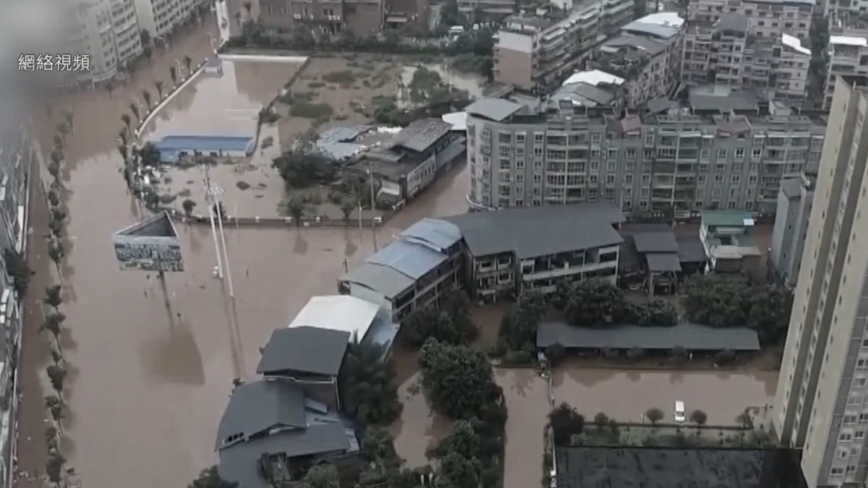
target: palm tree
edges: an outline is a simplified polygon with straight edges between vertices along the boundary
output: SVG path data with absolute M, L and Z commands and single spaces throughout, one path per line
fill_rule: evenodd
M 142 93 L 143 98 L 149 111 L 150 111 L 151 107 L 151 93 L 147 90 L 143 90 Z
M 155 87 L 158 92 L 158 98 L 161 102 L 163 98 L 162 91 L 164 86 L 163 82 L 159 80 L 155 82 Z
M 58 206 L 60 203 L 60 198 L 57 192 L 53 190 L 49 190 L 47 194 L 47 196 L 50 206 Z
M 57 428 L 53 426 L 46 427 L 45 436 L 45 441 L 50 453 L 52 451 L 57 451 L 59 447 L 59 439 L 58 432 Z
M 55 395 L 45 396 L 45 406 L 49 411 L 51 416 L 55 423 L 59 426 L 61 421 L 64 416 L 63 407 L 64 407 L 63 403 L 61 399 Z
M 130 104 L 130 109 L 133 114 L 136 118 L 137 122 L 141 122 L 140 115 L 139 106 L 134 102 Z
M 55 149 L 51 151 L 49 158 L 50 158 L 50 162 L 57 164 L 58 167 L 60 167 L 62 160 L 62 155 L 60 151 L 56 149 Z
M 187 76 L 190 76 L 192 73 L 191 68 L 192 62 L 192 58 L 189 56 L 184 56 L 183 61 L 185 65 L 187 72 Z
M 64 111 L 64 116 L 66 123 L 69 127 L 71 132 L 74 133 L 74 113 L 72 109 L 68 109 Z
M 53 178 L 55 182 L 59 182 L 60 172 L 60 167 L 58 163 L 54 161 L 51 161 L 48 166 L 48 170 L 50 174 Z
M 53 136 L 53 140 L 55 148 L 58 149 L 62 149 L 63 147 L 63 140 L 60 134 L 55 133 Z
M 62 392 L 64 388 L 64 384 L 67 373 L 66 369 L 60 366 L 53 365 L 49 365 L 46 369 L 47 375 L 48 375 L 53 389 L 57 392 L 58 396 L 62 396 Z
M 62 331 L 63 323 L 66 319 L 65 315 L 58 311 L 54 311 L 48 313 L 43 324 L 40 328 L 40 332 L 45 331 L 50 332 L 53 336 L 58 337 Z
M 55 238 L 51 240 L 49 245 L 48 252 L 50 259 L 55 263 L 57 270 L 58 276 L 62 278 L 62 275 L 60 267 L 61 262 L 65 256 L 65 250 L 62 242 L 59 238 Z
M 129 115 L 124 113 L 121 117 L 121 119 L 124 123 L 126 127 L 127 131 L 129 135 L 132 135 L 131 128 L 131 119 Z
M 66 136 L 69 132 L 69 127 L 65 122 L 61 122 L 56 125 L 56 130 L 61 134 L 64 141 Z
M 177 84 L 177 71 L 176 69 L 173 65 L 169 70 L 170 77 L 172 81 L 173 87 L 178 85 Z
M 59 488 L 62 480 L 63 468 L 66 462 L 65 458 L 57 451 L 51 453 L 46 463 L 46 472 L 50 481 L 55 484 L 56 487 Z
M 54 285 L 46 287 L 45 291 L 45 295 L 43 299 L 44 303 L 52 307 L 57 311 L 61 303 L 62 305 L 61 290 L 62 290 L 61 285 Z
M 690 420 L 697 425 L 697 431 L 698 433 L 702 426 L 706 424 L 707 420 L 707 415 L 704 411 L 700 410 L 694 410 L 690 416 Z

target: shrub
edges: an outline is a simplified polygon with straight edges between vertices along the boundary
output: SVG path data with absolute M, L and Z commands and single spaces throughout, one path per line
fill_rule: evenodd
M 568 443 L 573 435 L 578 435 L 582 433 L 584 428 L 584 417 L 567 403 L 562 403 L 549 414 L 549 422 L 551 426 L 555 443 L 563 445 Z
M 351 70 L 340 70 L 342 71 L 331 72 L 324 75 L 322 77 L 323 80 L 329 83 L 342 84 L 349 84 L 353 83 L 356 79 L 356 77 Z
M 330 118 L 334 112 L 332 107 L 326 103 L 316 103 L 303 100 L 300 100 L 293 103 L 290 108 L 290 115 L 299 117 L 315 119 L 326 118 Z
M 735 360 L 736 356 L 734 352 L 728 349 L 725 349 L 715 354 L 714 359 L 715 365 L 719 366 L 723 366 L 731 364 Z

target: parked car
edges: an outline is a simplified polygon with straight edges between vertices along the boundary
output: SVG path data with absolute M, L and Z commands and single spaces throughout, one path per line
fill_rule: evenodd
M 685 407 L 684 402 L 680 401 L 676 401 L 675 404 L 674 420 L 678 423 L 686 422 L 686 418 Z

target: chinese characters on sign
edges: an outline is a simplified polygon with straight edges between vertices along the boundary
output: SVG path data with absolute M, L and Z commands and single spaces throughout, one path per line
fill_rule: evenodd
M 90 54 L 40 54 L 36 55 L 32 54 L 21 54 L 18 60 L 18 71 L 59 71 L 61 72 L 90 71 Z

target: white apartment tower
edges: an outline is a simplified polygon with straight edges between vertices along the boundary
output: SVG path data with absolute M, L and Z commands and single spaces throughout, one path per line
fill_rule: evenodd
M 774 427 L 783 443 L 803 450 L 801 466 L 808 487 L 849 487 L 864 486 L 868 472 L 868 451 L 865 447 L 868 430 L 868 251 L 868 179 L 866 175 L 868 151 L 868 127 L 864 122 L 868 109 L 868 90 L 838 81 L 835 88 L 808 226 L 802 262 L 794 295 L 793 309 L 780 374 L 773 414 Z
M 186 21 L 193 14 L 194 10 L 206 2 L 202 0 L 134 0 L 141 29 L 146 30 L 153 39 L 161 38 L 172 32 L 176 27 Z
M 138 23 L 133 0 L 79 0 L 66 5 L 65 19 L 71 21 L 65 33 L 62 47 L 60 51 L 72 54 L 89 54 L 91 71 L 83 72 L 77 82 L 82 83 L 97 83 L 106 82 L 114 78 L 118 71 L 142 53 Z

